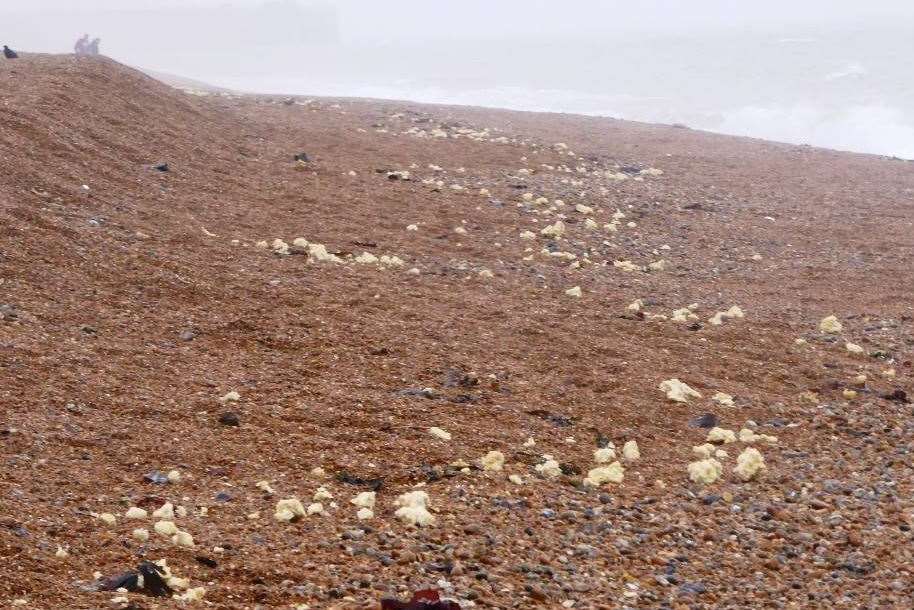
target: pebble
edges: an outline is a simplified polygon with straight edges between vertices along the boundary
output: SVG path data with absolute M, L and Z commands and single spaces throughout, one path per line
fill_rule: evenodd
M 219 423 L 224 426 L 233 427 L 240 426 L 240 419 L 237 413 L 233 412 L 224 412 L 219 417 Z

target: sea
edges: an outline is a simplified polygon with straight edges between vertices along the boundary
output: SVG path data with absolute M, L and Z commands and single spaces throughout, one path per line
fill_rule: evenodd
M 823 31 L 812 29 L 779 32 L 746 30 L 698 34 L 589 38 L 474 40 L 440 38 L 409 41 L 391 40 L 369 44 L 289 45 L 252 47 L 226 65 L 204 54 L 180 59 L 183 75 L 243 91 L 314 96 L 349 96 L 613 117 L 643 122 L 685 125 L 693 129 L 914 160 L 914 36 L 909 25 Z M 157 54 L 155 60 L 167 65 L 167 58 Z M 172 65 L 153 66 L 168 72 Z

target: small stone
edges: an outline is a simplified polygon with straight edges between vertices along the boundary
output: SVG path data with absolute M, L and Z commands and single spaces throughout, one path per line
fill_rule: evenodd
M 229 426 L 234 427 L 240 426 L 240 421 L 239 417 L 236 413 L 232 412 L 226 412 L 221 414 L 219 418 L 219 423 L 225 426 Z

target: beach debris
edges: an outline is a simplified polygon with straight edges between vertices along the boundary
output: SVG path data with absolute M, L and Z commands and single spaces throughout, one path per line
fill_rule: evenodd
M 594 451 L 593 455 L 595 464 L 603 464 L 610 463 L 616 459 L 616 454 L 615 449 L 611 444 L 608 446 L 599 448 Z
M 713 483 L 720 477 L 723 468 L 721 464 L 717 459 L 711 458 L 706 458 L 701 460 L 689 463 L 687 467 L 688 474 L 691 481 L 707 485 Z
M 617 260 L 612 263 L 614 267 L 621 270 L 625 272 L 630 272 L 643 271 L 643 268 L 635 264 L 628 260 Z
M 858 355 L 863 354 L 865 350 L 862 346 L 855 344 L 851 342 L 846 342 L 845 347 L 846 351 L 852 354 Z
M 197 602 L 202 601 L 207 590 L 203 587 L 196 587 L 194 588 L 188 588 L 184 593 L 173 595 L 174 600 L 186 602 Z
M 174 505 L 170 502 L 165 502 L 160 508 L 153 511 L 152 516 L 154 519 L 165 520 L 172 520 L 175 518 Z
M 677 378 L 673 378 L 662 382 L 658 386 L 661 391 L 665 392 L 668 399 L 677 402 L 687 403 L 690 397 L 701 398 L 701 394 Z
M 139 564 L 135 570 L 130 570 L 115 576 L 106 578 L 99 583 L 98 590 L 103 591 L 117 591 L 121 589 L 125 589 L 130 592 L 137 592 L 156 597 L 166 597 L 172 594 L 172 589 L 163 577 L 167 574 L 166 570 L 155 563 L 144 561 Z
M 110 527 L 114 527 L 117 523 L 116 517 L 111 513 L 104 513 L 96 514 L 94 515 L 97 520 Z
M 830 315 L 821 320 L 819 324 L 819 331 L 830 334 L 838 334 L 842 332 L 843 326 L 836 316 Z
M 753 447 L 748 447 L 737 456 L 737 464 L 733 471 L 744 481 L 748 481 L 756 477 L 759 472 L 766 469 L 763 456 L 758 450 Z
M 194 548 L 195 545 L 193 537 L 187 532 L 178 530 L 171 538 L 171 540 L 175 545 L 188 548 Z
M 651 271 L 662 271 L 666 270 L 668 263 L 665 259 L 659 259 L 659 260 L 652 262 L 648 264 L 647 269 Z M 633 227 L 635 223 L 628 223 L 628 227 Z
M 576 211 L 582 214 L 587 215 L 593 214 L 594 210 L 592 207 L 587 206 L 583 204 L 578 204 L 574 207 Z
M 598 487 L 606 483 L 621 483 L 624 478 L 624 470 L 620 462 L 616 461 L 606 466 L 600 466 L 589 470 L 587 477 L 583 481 L 585 485 L 589 486 Z
M 290 249 L 288 244 L 282 239 L 277 238 L 270 244 L 270 248 L 276 255 L 286 255 L 290 254 Z
M 169 537 L 173 536 L 178 533 L 179 530 L 174 522 L 170 520 L 162 520 L 156 522 L 153 527 L 154 531 L 162 536 Z
M 313 502 L 320 502 L 333 499 L 333 495 L 327 490 L 325 486 L 319 486 L 315 492 L 312 498 Z
M 712 400 L 717 403 L 723 406 L 730 407 L 735 407 L 734 399 L 732 395 L 721 392 L 717 392 L 712 396 Z
M 136 540 L 142 542 L 146 542 L 149 538 L 149 533 L 147 529 L 141 528 L 137 528 L 132 531 L 132 537 Z
M 728 309 L 729 310 L 718 312 L 708 320 L 713 325 L 717 326 L 722 325 L 724 319 L 739 319 L 744 318 L 744 313 L 740 307 L 735 304 Z
M 672 312 L 671 321 L 680 323 L 684 323 L 695 320 L 698 320 L 698 316 L 689 308 L 680 308 Z
M 350 499 L 350 503 L 361 509 L 373 509 L 376 503 L 376 492 L 370 491 L 362 492 Z
M 317 243 L 309 243 L 308 246 L 309 260 L 313 259 L 318 262 L 330 262 L 339 263 L 343 260 L 333 254 L 329 253 L 325 245 Z
M 708 443 L 704 443 L 704 444 L 692 447 L 693 454 L 702 459 L 706 459 L 711 457 L 714 455 L 717 448 L 715 445 Z
M 636 441 L 634 440 L 628 440 L 623 446 L 622 452 L 624 460 L 631 461 L 635 461 L 640 459 L 640 450 Z
M 278 501 L 275 507 L 274 514 L 274 519 L 281 522 L 293 522 L 307 515 L 306 509 L 297 497 L 293 497 Z
M 290 248 L 290 254 L 303 255 L 308 253 L 309 243 L 304 237 L 299 237 L 294 239 Z
M 777 437 L 764 434 L 758 434 L 748 428 L 742 428 L 738 434 L 739 441 L 749 444 L 759 442 L 763 442 L 772 445 L 776 445 L 778 441 Z
M 362 264 L 372 264 L 377 263 L 379 259 L 374 255 L 368 252 L 364 252 L 355 258 L 355 262 Z
M 404 522 L 410 525 L 417 526 L 427 526 L 434 525 L 436 518 L 428 511 L 429 496 L 425 491 L 418 490 L 401 494 L 394 503 L 399 507 L 395 512 L 395 516 L 399 518 Z
M 505 461 L 505 456 L 502 452 L 492 450 L 480 459 L 483 470 L 488 471 L 502 471 Z
M 428 430 L 429 434 L 438 438 L 442 440 L 449 441 L 452 439 L 452 435 L 447 431 L 441 428 L 437 427 L 430 427 Z
M 708 443 L 727 444 L 736 442 L 737 438 L 735 433 L 731 430 L 719 427 L 714 427 L 709 431 L 706 439 Z
M 579 286 L 575 286 L 570 288 L 565 291 L 565 295 L 573 297 L 578 298 L 582 297 L 582 290 Z
M 130 520 L 142 520 L 147 518 L 148 512 L 144 509 L 135 506 L 130 508 L 124 513 L 124 518 Z
M 540 232 L 543 236 L 554 238 L 559 238 L 563 236 L 566 230 L 565 223 L 561 220 L 557 220 L 556 222 L 543 228 Z
M 534 469 L 542 476 L 548 479 L 558 477 L 563 474 L 559 462 L 554 459 L 551 455 L 546 454 L 542 456 L 544 460 L 543 462 L 534 466 Z

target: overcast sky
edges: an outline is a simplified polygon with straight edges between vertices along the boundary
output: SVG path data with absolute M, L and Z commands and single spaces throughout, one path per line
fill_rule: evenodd
M 914 0 L 766 0 L 762 2 L 742 0 L 384 0 L 300 0 L 301 4 L 318 3 L 338 7 L 343 38 L 349 41 L 407 39 L 538 36 L 636 32 L 693 32 L 709 29 L 757 27 L 772 28 L 806 27 L 813 28 L 831 25 L 896 24 L 900 20 L 914 20 Z M 264 0 L 7 0 L 1 10 L 16 10 L 57 12 L 102 9 L 148 9 L 174 7 L 264 4 Z

